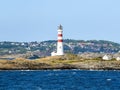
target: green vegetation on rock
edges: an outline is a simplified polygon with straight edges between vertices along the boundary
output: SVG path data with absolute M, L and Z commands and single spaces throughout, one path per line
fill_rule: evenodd
M 49 57 L 41 58 L 33 60 L 26 59 L 22 58 L 18 58 L 14 60 L 0 60 L 0 70 L 29 70 L 27 69 L 32 70 L 41 70 L 46 69 L 44 70 L 49 69 L 76 69 L 89 70 L 93 69 L 94 70 L 120 70 L 120 61 L 112 60 L 106 61 L 99 58 L 100 59 L 88 59 L 80 58 L 80 57 L 73 54 L 67 54 L 63 56 L 57 56 Z

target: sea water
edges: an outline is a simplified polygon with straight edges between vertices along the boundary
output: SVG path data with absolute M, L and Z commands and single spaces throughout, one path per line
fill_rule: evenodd
M 0 90 L 120 90 L 120 71 L 93 71 L 69 70 L 44 70 L 32 71 L 28 70 L 24 71 L 24 70 L 22 71 L 0 71 Z

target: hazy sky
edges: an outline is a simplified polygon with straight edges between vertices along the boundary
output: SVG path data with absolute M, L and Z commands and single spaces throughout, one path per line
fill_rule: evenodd
M 37 41 L 52 40 L 56 40 L 57 38 L 57 27 L 60 23 L 61 24 L 63 25 L 64 33 L 64 39 L 68 39 L 87 40 L 107 40 L 116 42 L 120 43 L 120 0 L 0 0 L 0 41 Z

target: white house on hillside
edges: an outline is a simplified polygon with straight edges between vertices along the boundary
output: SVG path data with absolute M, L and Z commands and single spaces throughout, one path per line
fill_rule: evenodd
M 111 60 L 112 58 L 113 57 L 109 55 L 105 55 L 101 58 L 104 60 Z
M 117 57 L 116 60 L 119 61 L 120 61 L 120 57 Z

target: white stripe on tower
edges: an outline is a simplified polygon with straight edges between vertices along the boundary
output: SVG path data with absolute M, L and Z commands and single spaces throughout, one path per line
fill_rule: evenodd
M 58 36 L 57 49 L 57 55 L 64 55 L 63 46 L 63 34 L 61 33 L 63 33 L 62 29 L 63 29 L 61 25 L 58 27 Z

